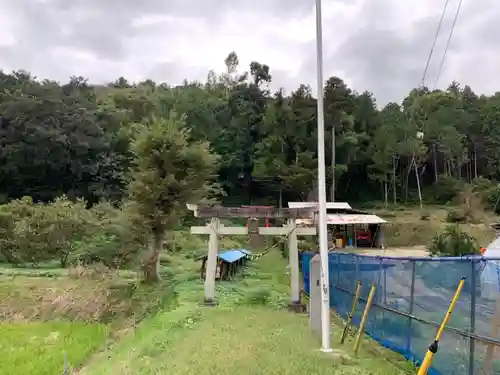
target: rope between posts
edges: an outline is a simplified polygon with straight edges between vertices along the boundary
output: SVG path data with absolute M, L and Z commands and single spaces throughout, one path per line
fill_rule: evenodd
M 255 260 L 260 258 L 268 253 L 274 248 L 275 248 L 280 245 L 284 242 L 284 241 L 283 237 L 279 242 L 271 246 L 266 248 L 263 252 L 257 254 L 253 254 L 248 256 L 250 260 Z

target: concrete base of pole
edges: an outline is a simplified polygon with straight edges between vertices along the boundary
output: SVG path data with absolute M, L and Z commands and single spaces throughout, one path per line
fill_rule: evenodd
M 321 348 L 320 351 L 324 353 L 332 353 L 334 352 L 332 348 Z
M 214 299 L 207 299 L 205 298 L 202 303 L 202 306 L 210 307 L 214 307 L 218 305 L 218 302 Z
M 334 358 L 338 360 L 340 359 L 344 365 L 357 363 L 357 360 L 348 355 L 345 351 L 336 349 L 337 350 L 331 349 L 325 351 L 321 348 L 321 352 L 324 353 L 330 357 Z

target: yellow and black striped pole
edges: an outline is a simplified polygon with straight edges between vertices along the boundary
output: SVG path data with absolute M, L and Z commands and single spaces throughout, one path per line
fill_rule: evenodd
M 361 288 L 362 284 L 361 281 L 357 281 L 357 285 L 355 294 L 354 299 L 352 304 L 352 308 L 347 320 L 341 337 L 340 344 L 343 344 L 348 334 L 352 320 L 356 310 L 358 302 L 361 292 Z
M 435 338 L 429 347 L 427 352 L 421 365 L 416 375 L 427 375 L 430 368 L 431 368 L 433 357 L 437 353 L 440 339 L 444 331 L 445 327 L 449 320 L 462 291 L 465 281 L 464 276 L 460 281 L 454 296 L 450 304 L 447 312 L 444 318 L 442 323 L 439 328 Z

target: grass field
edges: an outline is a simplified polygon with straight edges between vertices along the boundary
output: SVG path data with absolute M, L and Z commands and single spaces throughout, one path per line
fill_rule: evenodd
M 172 311 L 158 314 L 142 323 L 135 332 L 124 338 L 110 350 L 93 358 L 82 372 L 86 375 L 179 374 L 241 374 L 336 374 L 399 375 L 412 373 L 409 364 L 397 355 L 384 349 L 367 339 L 358 359 L 350 358 L 351 341 L 341 350 L 343 354 L 327 355 L 319 351 L 319 339 L 309 332 L 307 317 L 291 313 L 282 308 L 288 299 L 288 277 L 285 272 L 285 262 L 277 251 L 259 259 L 257 266 L 249 271 L 247 277 L 235 283 L 221 283 L 218 289 L 220 304 L 215 308 L 200 307 L 197 303 L 200 299 L 201 283 L 185 284 L 179 289 L 178 308 Z M 333 342 L 337 344 L 341 328 L 339 319 L 334 319 Z
M 393 375 L 406 374 L 407 365 L 393 354 L 381 350 L 382 354 L 363 350 L 359 360 L 350 359 L 321 353 L 318 349 L 319 344 L 309 331 L 306 317 L 262 307 L 236 306 L 238 307 L 199 310 L 195 308 L 184 307 L 172 313 L 159 315 L 142 326 L 133 338 L 123 341 L 101 362 L 89 365 L 85 371 L 85 375 L 173 374 L 177 375 L 198 374 L 211 374 L 226 375 L 237 373 L 241 375 L 250 374 L 368 374 Z M 364 347 L 373 348 L 375 344 L 369 343 Z M 388 361 L 391 356 L 396 363 Z
M 365 338 L 358 358 L 352 358 L 352 337 L 341 349 L 337 345 L 343 322 L 333 313 L 332 343 L 337 351 L 333 356 L 319 352 L 319 338 L 309 332 L 307 316 L 290 313 L 285 307 L 289 299 L 290 281 L 286 261 L 276 249 L 253 263 L 234 281 L 217 283 L 219 306 L 212 308 L 199 306 L 204 287 L 198 275 L 199 265 L 193 259 L 206 245 L 201 239 L 181 233 L 177 242 L 181 244 L 179 253 L 162 255 L 163 282 L 150 288 L 139 283 L 136 273 L 131 271 L 104 274 L 98 270 L 59 269 L 56 265 L 43 265 L 39 269 L 0 267 L 0 374 L 62 375 L 65 352 L 75 375 L 230 374 L 340 374 L 392 375 L 415 374 L 414 367 L 398 355 Z M 446 209 L 433 209 L 428 216 L 417 210 L 376 211 L 390 222 L 386 237 L 393 246 L 426 245 L 435 233 L 445 227 Z M 482 245 L 493 235 L 486 225 L 496 218 L 488 217 L 481 223 L 462 227 L 477 237 Z M 241 247 L 243 238 L 224 238 L 223 248 Z
M 0 374 L 5 375 L 34 374 L 39 375 L 55 375 L 62 374 L 64 363 L 64 353 L 66 353 L 68 361 L 75 367 L 80 367 L 92 353 L 104 345 L 108 332 L 107 326 L 100 324 L 89 324 L 74 322 L 48 322 L 42 323 L 28 322 L 26 323 L 0 323 Z
M 139 284 L 134 272 L 127 271 L 105 275 L 92 273 L 78 276 L 73 270 L 51 269 L 21 269 L 6 267 L 0 271 L 0 342 L 0 375 L 22 374 L 41 375 L 61 375 L 64 367 L 64 353 L 72 368 L 78 369 L 83 366 L 93 353 L 101 351 L 124 335 L 139 322 L 153 313 L 169 306 L 174 294 L 172 285 L 161 284 L 155 288 Z M 189 276 L 189 268 L 181 276 Z M 172 264 L 172 268 L 177 271 L 177 264 Z
M 165 259 L 165 281 L 157 287 L 146 287 L 137 283 L 131 272 L 107 277 L 71 276 L 60 270 L 51 270 L 49 277 L 43 275 L 43 270 L 24 271 L 8 270 L 0 278 L 0 356 L 0 374 L 58 375 L 62 373 L 65 351 L 75 375 L 198 374 L 305 374 L 377 374 L 400 375 L 413 373 L 409 364 L 399 356 L 382 348 L 368 339 L 364 341 L 359 358 L 353 359 L 350 353 L 352 342 L 347 343 L 336 355 L 325 355 L 319 351 L 319 339 L 310 333 L 306 316 L 288 312 L 285 307 L 289 299 L 289 278 L 286 261 L 276 249 L 255 262 L 235 281 L 217 283 L 219 306 L 212 308 L 199 306 L 204 286 L 197 275 L 198 264 L 178 254 Z M 334 317 L 332 342 L 337 344 L 341 330 L 341 321 Z

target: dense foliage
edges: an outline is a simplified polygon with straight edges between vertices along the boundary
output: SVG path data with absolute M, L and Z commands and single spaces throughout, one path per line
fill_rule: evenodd
M 98 204 L 90 209 L 86 209 L 86 203 L 80 200 L 73 202 L 63 196 L 48 204 L 35 203 L 28 197 L 18 200 L 13 200 L 0 208 L 0 261 L 4 261 L 14 265 L 30 264 L 35 267 L 42 262 L 58 261 L 60 266 L 64 268 L 71 264 L 78 262 L 85 264 L 99 262 L 109 267 L 122 266 L 136 259 L 138 246 L 133 240 L 127 228 L 127 222 L 121 212 L 105 203 Z
M 49 81 L 36 81 L 28 72 L 0 73 L 0 190 L 3 201 L 27 196 L 46 201 L 65 193 L 69 198 L 82 197 L 91 202 L 104 198 L 118 201 L 125 196 L 126 186 L 122 178 L 131 161 L 130 142 L 135 125 L 153 117 L 168 117 L 172 110 L 183 116 L 191 140 L 208 142 L 215 153 L 222 156 L 217 172 L 218 181 L 228 194 L 226 199 L 238 204 L 262 203 L 283 204 L 290 200 L 306 199 L 314 188 L 316 177 L 316 102 L 308 86 L 302 85 L 288 95 L 282 90 L 272 94 L 267 87 L 273 76 L 268 65 L 253 62 L 246 73 L 237 74 L 238 58 L 233 52 L 226 60 L 227 72 L 218 76 L 210 72 L 205 83 L 190 82 L 174 87 L 149 81 L 132 84 L 122 78 L 106 86 L 92 86 L 83 77 L 73 77 L 65 84 Z M 487 96 L 475 94 L 470 87 L 453 82 L 446 91 L 423 88 L 413 89 L 401 103 L 391 103 L 377 109 L 376 99 L 368 92 L 359 93 L 350 89 L 339 77 L 331 77 L 325 82 L 326 142 L 329 186 L 333 176 L 331 137 L 332 128 L 336 133 L 335 192 L 337 200 L 358 201 L 381 199 L 400 201 L 417 200 L 419 183 L 424 201 L 449 199 L 459 183 L 469 183 L 481 177 L 491 181 L 500 178 L 500 126 L 500 95 Z
M 132 84 L 123 78 L 107 85 L 91 85 L 83 77 L 73 77 L 65 84 L 46 80 L 41 82 L 24 71 L 0 74 L 0 203 L 4 203 L 0 212 L 0 260 L 14 264 L 43 262 L 56 259 L 64 266 L 73 261 L 89 262 L 100 261 L 111 266 L 137 259 L 134 254 L 150 245 L 143 263 L 146 279 L 155 279 L 154 265 L 158 266 L 160 249 L 168 238 L 167 232 L 179 224 L 186 204 L 215 195 L 227 204 L 269 204 L 285 206 L 288 200 L 314 200 L 317 163 L 316 100 L 305 83 L 288 94 L 282 88 L 273 94 L 269 89 L 272 76 L 269 66 L 254 61 L 244 73 L 238 72 L 238 56 L 232 51 L 225 61 L 228 70 L 219 76 L 210 71 L 205 83 L 187 82 L 177 87 L 146 81 Z M 379 109 L 372 93 L 352 91 L 339 77 L 330 77 L 324 87 L 328 187 L 332 199 L 354 202 L 382 199 L 386 203 L 424 202 L 443 203 L 459 199 L 463 209 L 450 214 L 450 221 L 472 222 L 477 201 L 496 211 L 500 210 L 500 190 L 495 182 L 500 176 L 500 95 L 487 96 L 475 94 L 470 87 L 453 82 L 446 90 L 413 89 L 401 103 L 390 103 Z

